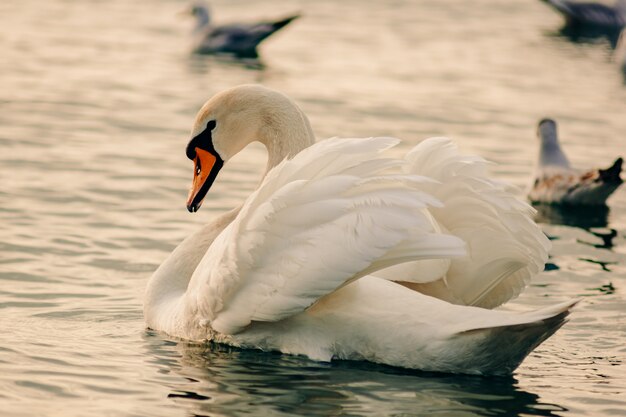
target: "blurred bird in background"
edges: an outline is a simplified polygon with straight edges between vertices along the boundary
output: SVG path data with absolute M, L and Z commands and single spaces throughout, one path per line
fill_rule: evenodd
M 607 199 L 623 182 L 620 176 L 623 161 L 621 157 L 615 160 L 611 167 L 604 169 L 578 170 L 571 167 L 568 159 L 560 146 L 557 131 L 557 125 L 554 120 L 546 118 L 539 122 L 537 133 L 541 144 L 535 179 L 529 193 L 529 199 L 533 202 L 540 203 L 588 206 L 598 206 L 605 205 Z
M 257 47 L 261 42 L 299 17 L 299 13 L 284 18 L 253 23 L 236 23 L 218 26 L 213 23 L 209 6 L 204 1 L 200 0 L 194 2 L 187 11 L 195 18 L 195 24 L 192 33 L 192 49 L 194 53 L 203 54 L 231 54 L 238 58 L 258 58 Z
M 590 2 L 580 2 L 565 0 L 542 0 L 563 16 L 566 22 L 560 32 L 575 41 L 581 38 L 598 38 L 606 35 L 613 48 L 615 46 L 621 29 L 626 26 L 626 0 L 617 0 L 613 6 L 600 3 Z

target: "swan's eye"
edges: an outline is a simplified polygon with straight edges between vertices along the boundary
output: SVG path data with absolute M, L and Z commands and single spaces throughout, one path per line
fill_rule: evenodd
M 198 167 L 196 170 L 196 175 L 200 175 L 201 171 L 202 170 Z
M 201 132 L 192 138 L 188 144 L 186 150 L 186 154 L 187 158 L 193 161 L 196 159 L 196 148 L 207 150 L 211 150 L 211 152 L 215 152 L 212 141 L 212 132 L 216 127 L 217 124 L 215 120 L 209 120 L 207 124 L 206 128 Z
M 199 176 L 201 172 L 201 163 L 199 158 L 196 158 L 196 175 Z

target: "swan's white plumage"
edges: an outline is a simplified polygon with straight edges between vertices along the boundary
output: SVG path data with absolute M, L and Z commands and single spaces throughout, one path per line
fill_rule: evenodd
M 531 207 L 515 198 L 507 185 L 488 178 L 486 161 L 479 157 L 461 155 L 456 147 L 448 138 L 432 138 L 421 143 L 407 154 L 406 173 L 422 175 L 435 179 L 437 183 L 424 183 L 421 188 L 442 202 L 441 206 L 428 209 L 439 226 L 449 233 L 462 239 L 467 243 L 468 256 L 451 260 L 447 269 L 442 260 L 434 264 L 443 274 L 435 274 L 431 283 L 411 287 L 427 294 L 458 304 L 493 308 L 517 296 L 528 283 L 531 277 L 539 272 L 547 259 L 548 240 L 530 217 L 534 212 Z M 385 277 L 399 281 L 422 282 L 410 279 L 415 275 L 420 276 L 424 266 L 417 263 L 396 266 L 397 277 L 393 278 L 386 272 Z
M 372 163 L 384 150 L 397 142 L 386 138 L 354 140 L 332 139 L 318 143 L 280 164 L 269 173 L 257 191 L 248 198 L 239 215 L 211 246 L 193 274 L 188 292 L 194 294 L 193 301 L 197 306 L 198 321 L 209 321 L 214 330 L 227 334 L 237 333 L 254 321 L 277 321 L 303 311 L 318 299 L 350 281 L 403 259 L 438 258 L 464 255 L 464 241 L 449 235 L 437 234 L 425 207 L 440 204 L 433 197 L 415 189 L 428 181 L 416 176 L 400 175 L 380 175 Z M 390 169 L 392 162 L 398 169 L 403 162 L 386 159 L 377 169 Z M 354 172 L 364 171 L 363 163 L 369 170 L 367 176 L 354 176 Z
M 240 208 L 224 214 L 183 241 L 154 273 L 147 287 L 144 313 L 148 326 L 182 338 L 211 340 L 232 345 L 306 355 L 314 359 L 364 359 L 391 365 L 437 371 L 483 374 L 511 373 L 531 350 L 556 331 L 564 322 L 575 300 L 533 312 L 520 314 L 480 308 L 496 306 L 517 295 L 544 263 L 549 245 L 541 230 L 529 219 L 533 209 L 513 197 L 507 186 L 487 178 L 486 163 L 478 157 L 461 155 L 449 139 L 435 138 L 422 142 L 403 159 L 394 158 L 388 150 L 399 142 L 391 138 L 333 139 L 315 143 L 307 118 L 290 98 L 259 86 L 240 86 L 219 94 L 202 107 L 191 135 L 199 135 L 212 119 L 218 127 L 210 136 L 214 148 L 226 160 L 255 139 L 268 148 L 268 171 L 263 181 Z

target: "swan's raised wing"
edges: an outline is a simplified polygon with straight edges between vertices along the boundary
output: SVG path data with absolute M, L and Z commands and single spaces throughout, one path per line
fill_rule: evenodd
M 452 257 L 464 254 L 464 243 L 453 236 L 434 233 L 434 225 L 425 207 L 440 205 L 436 199 L 417 189 L 429 179 L 413 175 L 387 173 L 394 169 L 398 172 L 404 162 L 383 157 L 383 152 L 395 144 L 397 140 L 386 138 L 365 139 L 330 139 L 316 144 L 277 166 L 268 174 L 259 188 L 246 201 L 239 215 L 216 239 L 193 274 L 185 300 L 197 320 L 224 334 L 234 334 L 254 321 L 277 321 L 303 311 L 321 297 L 355 279 L 381 268 L 401 262 L 427 258 Z
M 440 182 L 436 184 L 423 183 L 420 189 L 434 196 L 442 203 L 442 207 L 433 207 L 429 210 L 443 230 L 464 240 L 467 244 L 468 256 L 451 260 L 448 269 L 443 277 L 426 284 L 419 274 L 415 273 L 417 285 L 411 286 L 420 291 L 455 303 L 490 308 L 497 306 L 517 296 L 535 274 L 542 270 L 548 257 L 549 241 L 533 220 L 534 209 L 514 196 L 508 185 L 488 179 L 486 161 L 479 157 L 460 154 L 456 146 L 448 138 L 431 138 L 422 142 L 407 154 L 407 173 L 431 177 Z M 411 281 L 410 276 L 404 276 L 404 280 Z

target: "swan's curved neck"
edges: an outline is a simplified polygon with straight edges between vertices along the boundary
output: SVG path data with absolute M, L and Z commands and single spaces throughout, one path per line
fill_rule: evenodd
M 268 159 L 265 174 L 282 161 L 291 158 L 304 149 L 315 143 L 315 137 L 308 118 L 296 105 L 284 108 L 277 112 L 262 114 L 261 118 L 263 122 L 259 130 L 257 140 L 266 146 L 268 154 Z
M 171 334 L 188 334 L 188 329 L 182 329 L 189 324 L 185 318 L 188 313 L 184 296 L 195 269 L 214 240 L 235 218 L 241 207 L 219 217 L 183 241 L 160 266 L 150 279 L 145 296 L 144 313 L 148 327 L 157 328 Z M 315 142 L 314 134 L 307 117 L 294 103 L 284 99 L 274 99 L 260 103 L 256 106 L 244 106 L 249 112 L 244 116 L 240 114 L 244 121 L 237 125 L 242 126 L 253 126 L 231 151 L 236 152 L 252 141 L 259 141 L 267 147 L 268 157 L 266 173 L 286 158 L 291 158 Z

